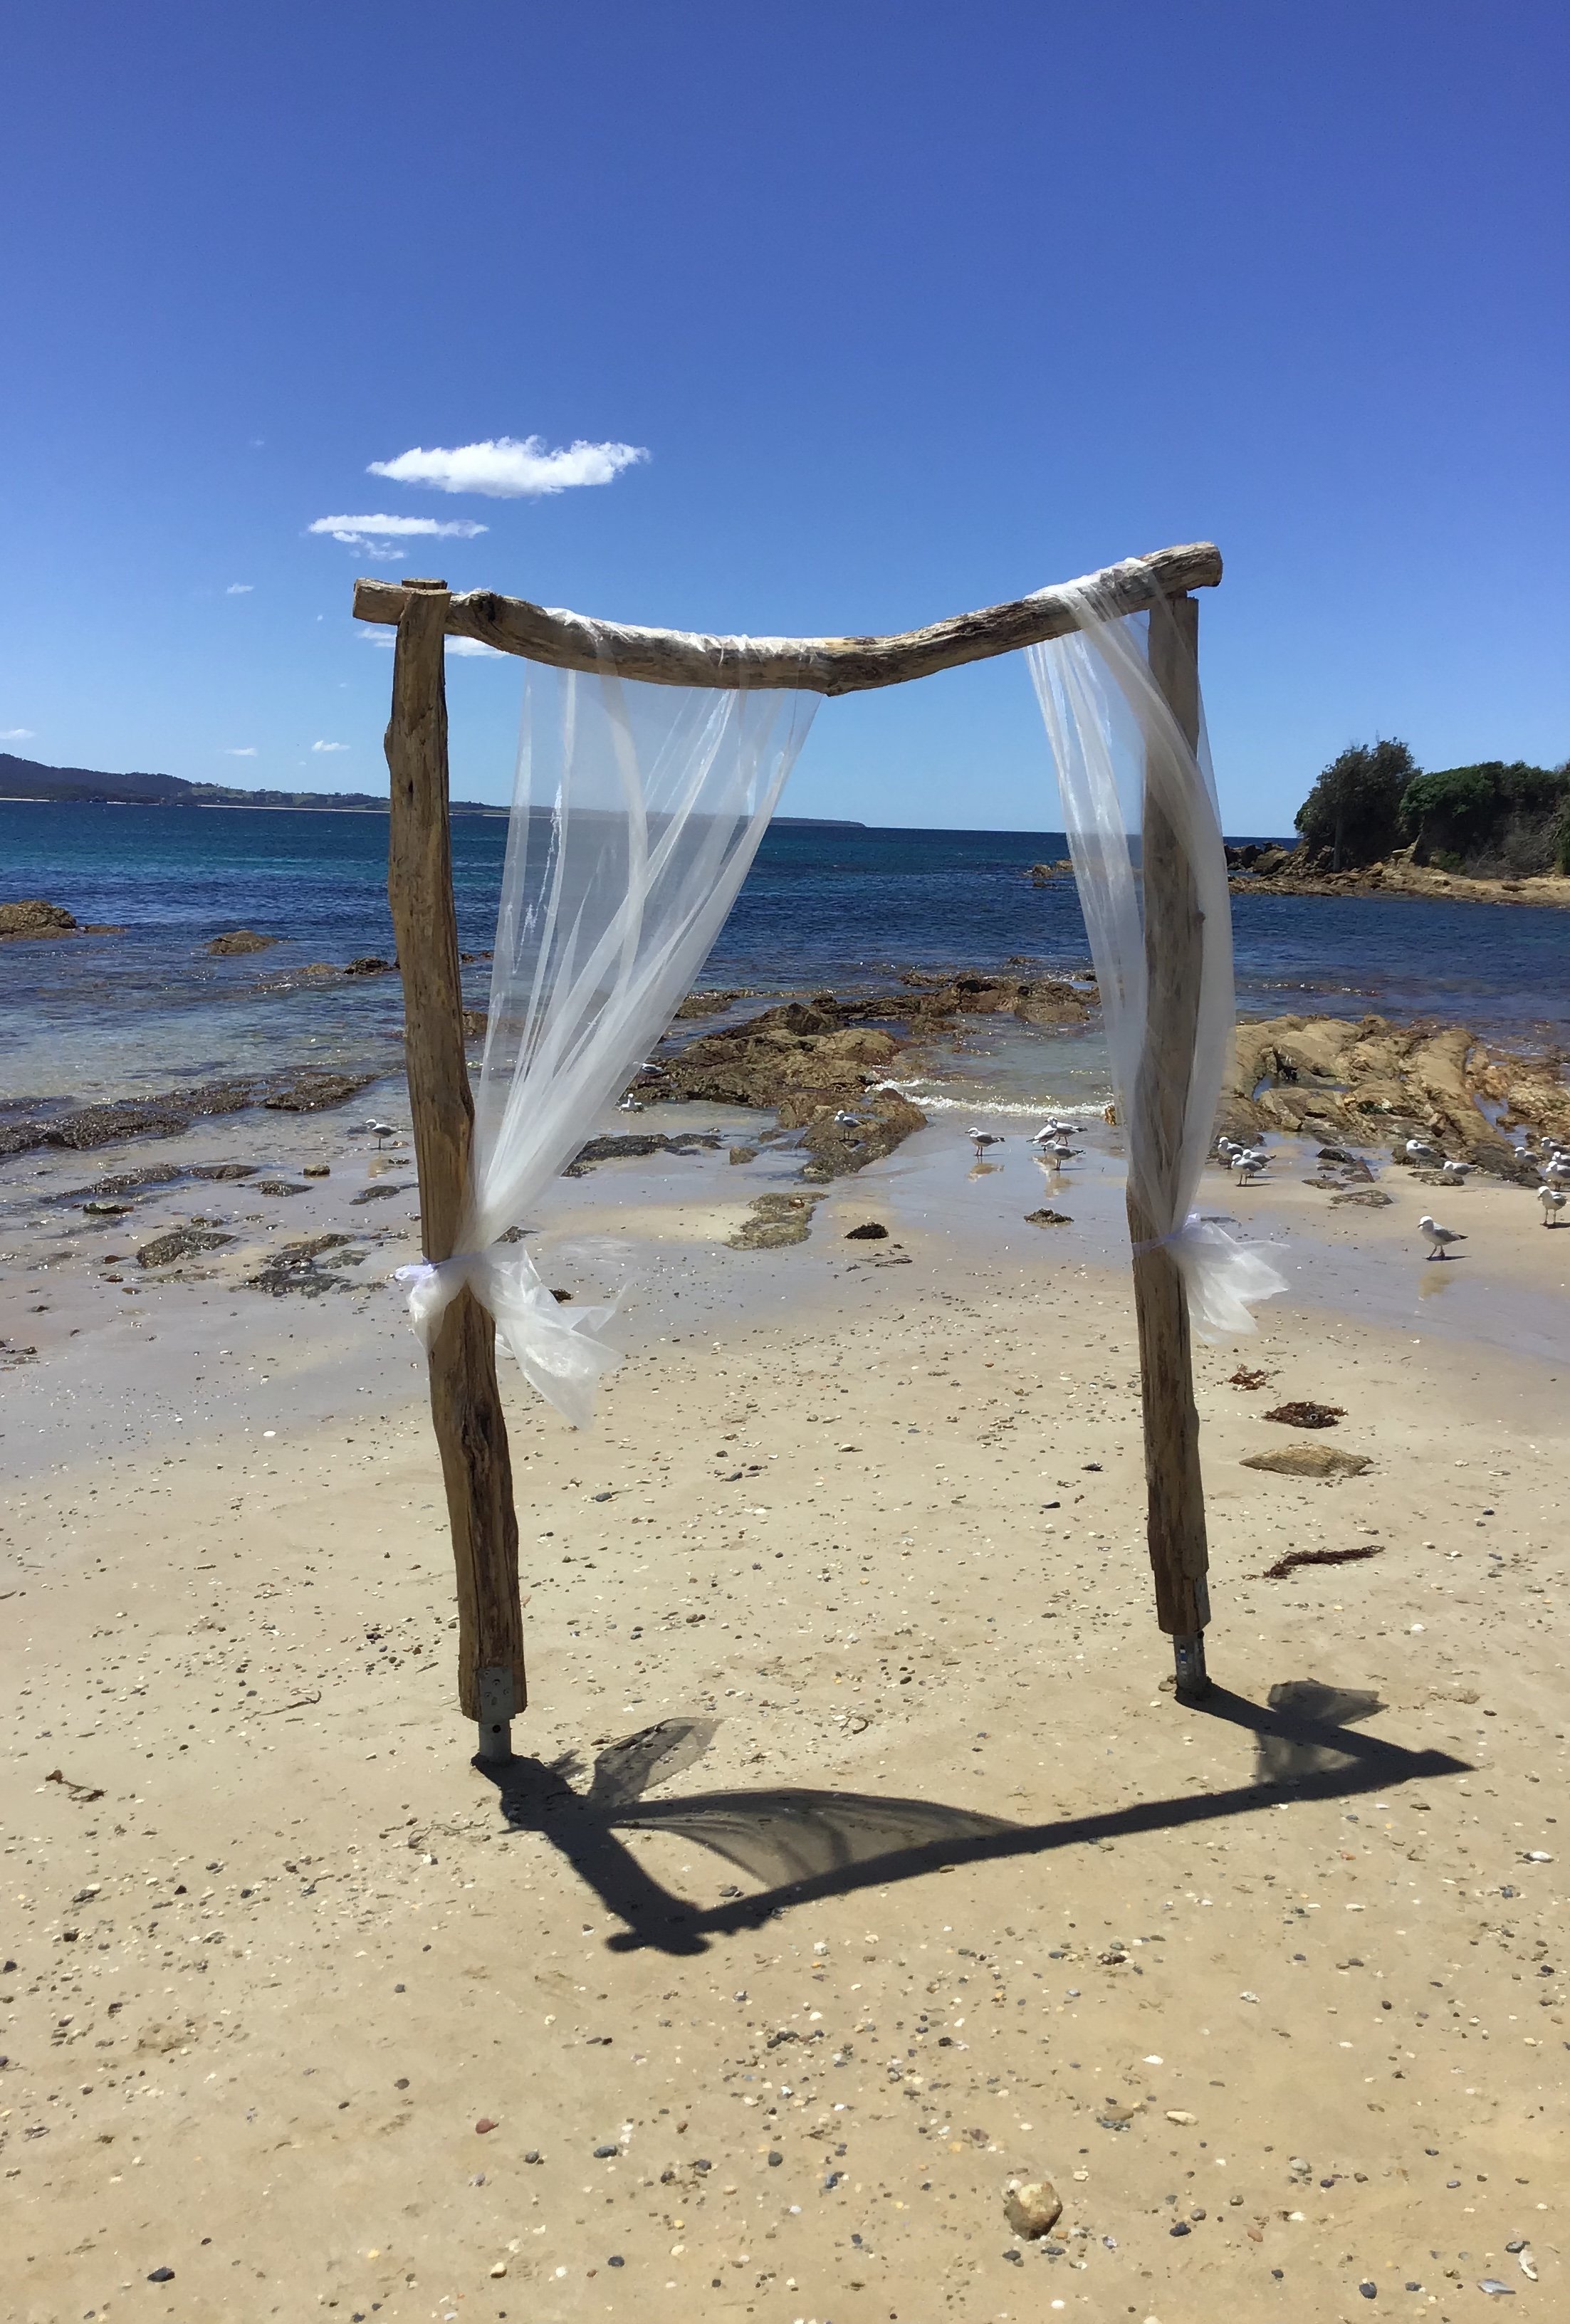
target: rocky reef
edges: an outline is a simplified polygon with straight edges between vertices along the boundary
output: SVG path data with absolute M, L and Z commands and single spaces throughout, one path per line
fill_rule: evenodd
M 1446 1153 L 1501 1177 L 1534 1179 L 1536 1174 L 1507 1133 L 1513 1129 L 1570 1137 L 1570 1093 L 1556 1053 L 1529 1058 L 1491 1050 L 1467 1028 L 1419 1024 L 1399 1026 L 1373 1014 L 1357 1020 L 1289 1016 L 1239 1025 L 1216 1126 L 1219 1132 L 1244 1139 L 1273 1129 L 1364 1145 L 1421 1136 Z
M 1073 1027 L 1088 1021 L 1094 992 L 1056 979 L 1014 975 L 911 971 L 903 977 L 900 991 L 841 1001 L 831 991 L 775 1006 L 740 1022 L 689 1038 L 671 1034 L 633 1084 L 633 1095 L 645 1101 L 699 1100 L 771 1111 L 808 1155 L 805 1176 L 824 1180 L 854 1172 L 889 1153 L 927 1119 L 890 1081 L 894 1073 L 919 1071 L 922 1046 L 956 1031 L 964 1018 L 1007 1015 L 1033 1026 Z M 677 1024 L 710 1014 L 709 995 L 694 995 L 677 1013 Z

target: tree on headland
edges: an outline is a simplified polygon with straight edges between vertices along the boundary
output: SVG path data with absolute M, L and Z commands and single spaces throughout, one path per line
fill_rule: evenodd
M 1308 852 L 1330 851 L 1334 871 L 1383 860 L 1401 841 L 1400 808 L 1404 792 L 1421 773 L 1408 747 L 1392 738 L 1367 745 L 1350 745 L 1322 772 L 1294 821 Z
M 1570 768 L 1549 770 L 1519 761 L 1508 764 L 1495 761 L 1419 774 L 1408 787 L 1401 798 L 1400 819 L 1405 834 L 1414 844 L 1414 860 L 1449 868 L 1491 869 L 1517 873 L 1546 871 L 1552 862 L 1561 871 L 1570 871 Z

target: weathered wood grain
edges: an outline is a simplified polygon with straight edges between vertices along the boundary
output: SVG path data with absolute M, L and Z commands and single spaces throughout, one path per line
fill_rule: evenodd
M 405 591 L 394 657 L 392 715 L 384 741 L 391 780 L 388 889 L 404 993 L 406 1062 L 420 1196 L 423 1251 L 437 1261 L 454 1254 L 466 1185 L 474 1109 L 465 1058 L 460 971 L 450 862 L 444 638 L 449 597 L 439 584 Z M 459 1703 L 467 1717 L 480 1719 L 481 1673 L 505 1673 L 511 1680 L 511 1711 L 522 1711 L 526 1701 L 518 1572 L 518 1540 L 507 1438 L 494 1366 L 494 1323 L 466 1288 L 448 1306 L 428 1359 L 432 1413 L 446 1489 L 457 1573 Z
M 660 684 L 762 690 L 796 687 L 830 696 L 897 684 L 1067 634 L 1078 625 L 1074 604 L 1065 585 L 895 636 L 788 639 L 711 637 L 607 622 L 485 591 L 448 597 L 444 617 L 447 634 L 469 639 L 545 664 L 584 671 L 613 669 L 622 677 Z M 1170 548 L 1106 568 L 1092 577 L 1110 612 L 1127 613 L 1222 579 L 1221 552 L 1211 543 Z M 356 585 L 354 611 L 362 621 L 397 624 L 411 590 L 429 586 L 362 578 Z
M 1148 1013 L 1135 1109 L 1142 1127 L 1141 1152 L 1131 1156 L 1128 1206 L 1141 1359 L 1148 1507 L 1147 1533 L 1160 1627 L 1178 1642 L 1179 1692 L 1191 1699 L 1205 1690 L 1203 1632 L 1209 1618 L 1207 1541 L 1187 1295 L 1179 1268 L 1168 1248 L 1140 1249 L 1163 1233 L 1167 1221 L 1151 1218 L 1138 1198 L 1137 1183 L 1164 1192 L 1176 1179 L 1200 1001 L 1203 922 L 1193 873 L 1176 831 L 1156 798 L 1146 794 L 1142 851 Z M 1151 672 L 1191 745 L 1198 741 L 1197 604 L 1187 595 L 1173 602 L 1168 618 L 1151 622 Z

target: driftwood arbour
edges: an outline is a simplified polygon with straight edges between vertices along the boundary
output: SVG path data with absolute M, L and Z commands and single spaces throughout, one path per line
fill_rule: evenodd
M 609 623 L 483 591 L 453 595 L 440 581 L 359 579 L 355 591 L 356 616 L 398 628 L 387 750 L 392 783 L 389 890 L 405 994 L 407 1056 L 426 1259 L 452 1256 L 467 1172 L 473 1105 L 466 1071 L 450 861 L 444 637 L 463 637 L 548 665 L 671 685 L 757 690 L 792 687 L 832 696 L 897 684 L 1067 634 L 1078 626 L 1078 592 L 1052 589 L 891 638 L 755 639 L 706 637 Z M 432 1406 L 453 1532 L 460 1618 L 459 1704 L 480 1726 L 481 1756 L 507 1757 L 510 1719 L 525 1702 L 515 1515 L 490 1318 L 466 1289 L 448 1308 L 429 1359 Z M 1136 1254 L 1150 1547 L 1160 1626 L 1174 1636 L 1181 1692 L 1203 1688 L 1205 1551 L 1187 1311 L 1177 1268 L 1165 1248 Z M 1145 910 L 1151 976 L 1147 1062 L 1173 1042 L 1190 1056 L 1198 989 L 1198 924 L 1192 874 L 1169 825 L 1145 829 Z M 1154 672 L 1187 733 L 1197 733 L 1196 610 L 1187 592 L 1220 583 L 1223 561 L 1213 544 L 1192 544 L 1128 560 L 1092 577 L 1099 604 L 1125 614 L 1167 601 L 1177 626 L 1152 625 Z M 1136 1244 L 1151 1237 L 1131 1214 Z M 1164 1113 L 1156 1136 L 1176 1135 Z

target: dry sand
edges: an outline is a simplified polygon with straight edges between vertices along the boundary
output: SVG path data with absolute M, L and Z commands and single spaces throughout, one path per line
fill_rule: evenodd
M 1136 1374 L 1114 1158 L 1095 1151 L 1048 1185 L 1016 1140 L 978 1173 L 952 1126 L 930 1130 L 823 1204 L 806 1247 L 736 1254 L 718 1240 L 781 1164 L 610 1166 L 552 1195 L 550 1279 L 588 1293 L 633 1259 L 645 1288 L 596 1431 L 575 1436 L 511 1382 L 533 1696 L 505 1787 L 475 1772 L 453 1696 L 450 1567 L 418 1362 L 384 1278 L 413 1231 L 399 1202 L 359 1294 L 276 1301 L 234 1286 L 283 1234 L 353 1222 L 367 1162 L 329 1122 L 278 1129 L 334 1176 L 271 1209 L 234 1187 L 149 1199 L 149 1223 L 223 1212 L 241 1240 L 164 1286 L 62 1259 L 58 1222 L 13 1241 L 0 1332 L 39 1355 L 5 1376 L 11 1507 L 4 1580 L 14 1750 L 6 1815 L 4 2313 L 32 2324 L 113 2318 L 812 2319 L 836 2324 L 1076 2317 L 1190 2324 L 1478 2314 L 1495 2279 L 1526 2315 L 1563 2315 L 1565 1288 L 1570 1247 L 1522 1190 L 1477 1184 L 1445 1200 L 1464 1258 L 1425 1265 L 1412 1224 L 1436 1197 L 1389 1170 L 1390 1211 L 1334 1211 L 1293 1162 L 1232 1203 L 1282 1242 L 1293 1287 L 1255 1342 L 1200 1355 L 1198 1389 L 1213 1529 L 1212 1702 L 1178 1708 L 1149 1609 Z M 1248 1452 L 1303 1440 L 1369 1454 L 1366 1475 L 1328 1485 L 1243 1469 Z M 1013 2236 L 1002 2204 L 1012 2175 L 1053 2180 L 1065 2209 L 1045 2245 Z M 7 1174 L 42 1202 L 113 1165 L 50 1157 Z M 1345 1406 L 1339 1427 L 1310 1441 L 1261 1416 L 1291 1397 Z M 1377 1558 L 1261 1579 L 1290 1549 L 1355 1547 Z M 664 1763 L 608 1748 L 663 1721 Z M 890 1225 L 887 1243 L 842 1240 L 864 1218 Z M 1075 1224 L 1024 1226 L 1044 1197 Z

